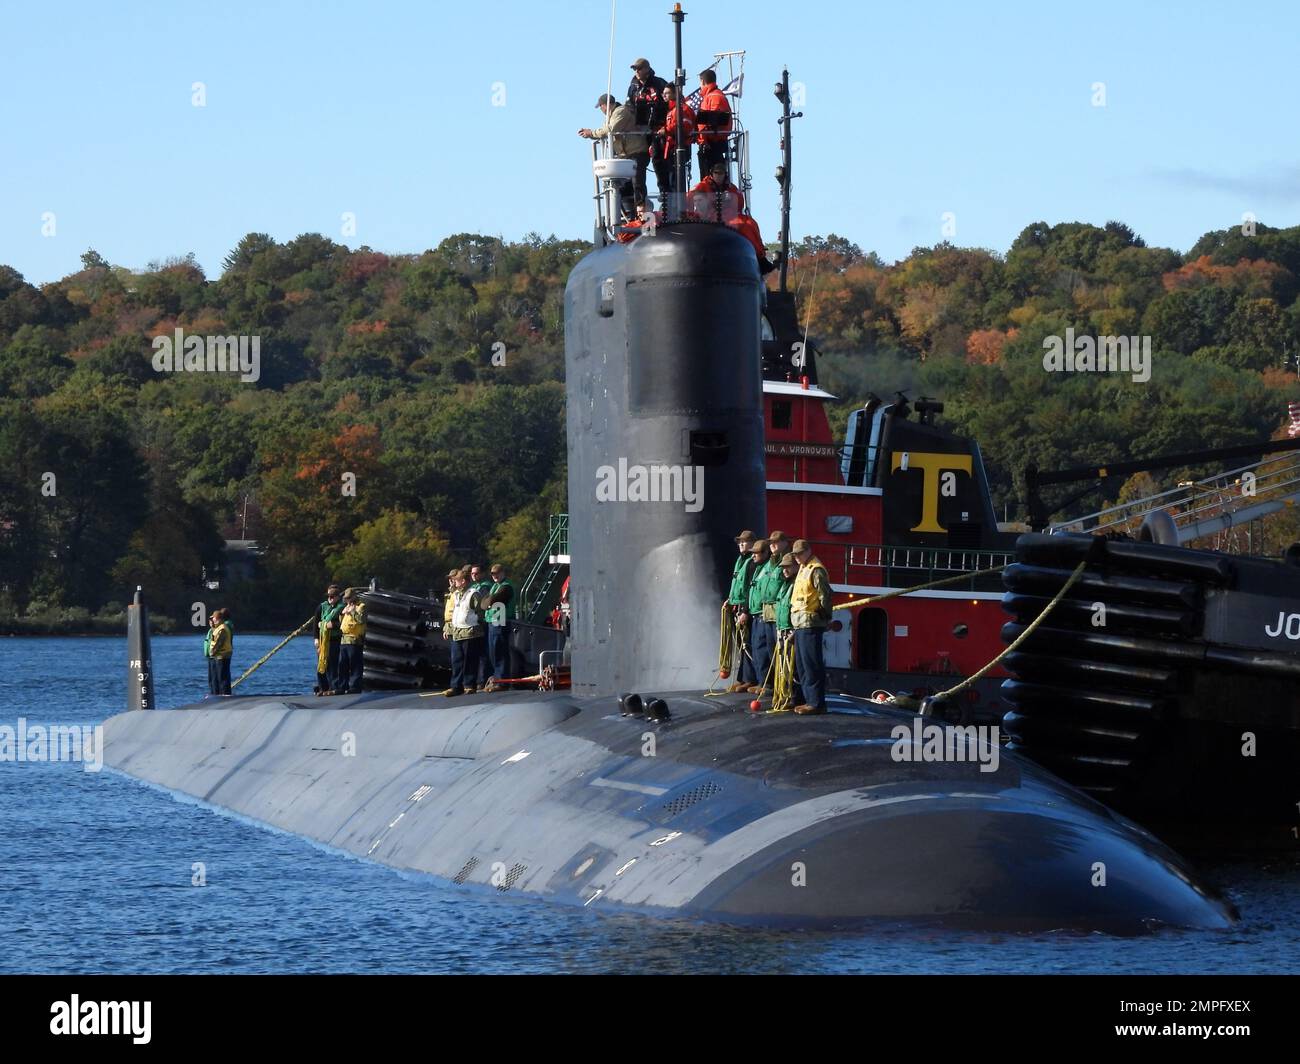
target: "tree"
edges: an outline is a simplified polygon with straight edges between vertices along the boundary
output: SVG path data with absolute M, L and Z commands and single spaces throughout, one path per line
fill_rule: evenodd
M 329 554 L 327 561 L 331 572 L 342 582 L 362 586 L 375 577 L 385 589 L 399 589 L 423 595 L 429 588 L 440 588 L 446 582 L 440 578 L 452 562 L 446 534 L 418 514 L 392 508 L 357 526 L 347 547 Z

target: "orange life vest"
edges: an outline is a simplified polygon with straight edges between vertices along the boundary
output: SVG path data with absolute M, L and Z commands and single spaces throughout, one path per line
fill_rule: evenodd
M 730 224 L 744 212 L 745 198 L 740 189 L 730 183 L 725 190 L 721 190 L 714 183 L 711 177 L 707 177 L 690 190 L 689 207 L 705 221 L 720 221 Z
M 724 141 L 732 128 L 731 107 L 726 95 L 716 84 L 706 86 L 702 93 L 699 109 L 701 115 L 706 112 L 718 112 L 725 113 L 726 117 L 720 124 L 706 128 L 703 122 L 700 123 L 697 139 L 700 144 Z
M 663 138 L 664 148 L 664 158 L 671 158 L 676 146 L 675 141 L 677 112 L 678 106 L 675 102 L 670 108 L 663 128 L 659 131 Z M 685 141 L 688 145 L 696 135 L 696 119 L 694 110 L 687 104 L 682 104 L 682 128 Z

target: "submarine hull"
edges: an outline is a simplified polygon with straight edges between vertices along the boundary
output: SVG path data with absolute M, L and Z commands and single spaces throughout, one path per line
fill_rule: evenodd
M 995 763 L 900 761 L 899 729 L 913 727 L 912 717 L 856 700 L 835 699 L 836 711 L 819 718 L 750 715 L 741 699 L 666 694 L 674 719 L 661 724 L 621 716 L 614 699 L 517 692 L 477 703 L 436 704 L 416 694 L 363 695 L 330 703 L 276 696 L 223 699 L 178 710 L 120 714 L 105 723 L 105 763 L 123 773 L 351 854 L 472 889 L 537 897 L 601 911 L 635 911 L 766 927 L 845 928 L 898 921 L 1001 930 L 1081 929 L 1133 934 L 1158 925 L 1209 928 L 1230 926 L 1233 913 L 1197 883 L 1180 859 L 1149 834 L 1017 756 L 1002 752 Z

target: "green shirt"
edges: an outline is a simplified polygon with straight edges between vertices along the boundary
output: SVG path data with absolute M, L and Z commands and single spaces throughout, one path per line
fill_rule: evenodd
M 493 601 L 493 609 L 499 602 L 505 607 L 505 620 L 512 620 L 517 618 L 515 589 L 508 579 L 490 584 L 489 593 Z
M 773 555 L 755 572 L 748 595 L 749 612 L 756 615 L 761 615 L 763 604 L 775 604 L 782 576 L 778 559 Z
M 783 573 L 780 587 L 776 600 L 776 624 L 778 631 L 785 631 L 792 630 L 791 611 L 791 600 L 794 587 L 794 580 L 785 578 Z
M 746 606 L 753 572 L 753 567 L 751 563 L 751 557 L 748 553 L 738 558 L 733 568 L 733 576 L 728 601 L 733 606 Z
M 331 633 L 336 635 L 340 629 L 339 619 L 345 605 L 341 598 L 333 606 L 326 600 L 320 604 L 317 615 L 318 625 L 318 637 L 324 638 Z

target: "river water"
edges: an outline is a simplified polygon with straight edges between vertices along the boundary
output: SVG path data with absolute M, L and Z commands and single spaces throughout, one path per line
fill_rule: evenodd
M 694 972 L 949 973 L 1009 972 L 1190 973 L 1300 972 L 1300 864 L 1289 860 L 1212 866 L 1204 874 L 1226 891 L 1243 913 L 1240 925 L 1228 932 L 1164 932 L 1131 940 L 1080 934 L 988 935 L 887 930 L 866 934 L 775 934 L 629 916 L 609 916 L 525 899 L 491 900 L 325 849 L 107 771 L 89 773 L 76 763 L 0 762 L 0 926 L 6 934 L 0 972 Z M 125 708 L 125 640 L 105 638 L 0 639 L 0 724 L 95 724 Z M 197 701 L 207 690 L 199 637 L 174 635 L 153 640 L 158 705 L 166 707 Z M 311 642 L 298 639 L 240 688 L 240 693 L 306 691 L 315 677 Z M 235 675 L 276 643 L 273 636 L 236 636 Z

